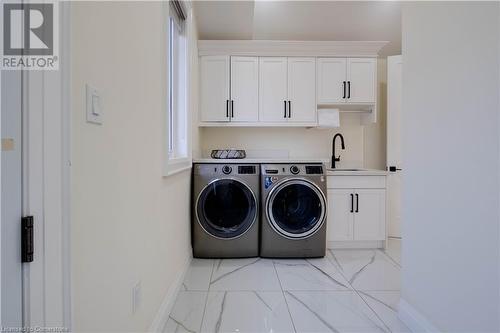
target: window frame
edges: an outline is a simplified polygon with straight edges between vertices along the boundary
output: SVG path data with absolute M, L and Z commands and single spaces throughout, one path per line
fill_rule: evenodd
M 183 23 L 183 43 L 184 51 L 182 55 L 183 64 L 184 78 L 182 85 L 185 89 L 182 95 L 183 124 L 184 128 L 184 141 L 182 149 L 186 152 L 181 156 L 175 156 L 176 149 L 174 145 L 180 141 L 176 136 L 175 128 L 176 124 L 175 115 L 177 114 L 170 111 L 179 106 L 175 102 L 176 95 L 178 95 L 172 87 L 172 82 L 177 81 L 170 75 L 173 71 L 171 60 L 171 47 L 173 31 L 172 27 L 177 24 L 174 12 L 167 1 L 164 12 L 166 16 L 165 22 L 166 28 L 165 48 L 166 52 L 166 94 L 165 117 L 164 156 L 164 176 L 169 176 L 192 168 L 192 152 L 191 141 L 192 121 L 191 116 L 192 104 L 192 100 L 190 87 L 191 83 L 192 61 L 192 49 L 189 42 L 192 38 L 192 14 L 190 8 L 186 8 L 186 19 Z

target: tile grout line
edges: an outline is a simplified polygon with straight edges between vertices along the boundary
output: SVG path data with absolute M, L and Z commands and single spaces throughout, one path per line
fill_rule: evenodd
M 378 249 L 382 254 L 383 252 L 383 256 L 384 255 L 394 264 L 400 269 L 402 268 L 401 264 L 400 264 L 390 255 L 385 251 L 385 248 L 384 250 Z
M 212 268 L 211 271 L 209 279 L 208 288 L 206 292 L 205 300 L 204 305 L 203 313 L 202 318 L 200 323 L 199 332 L 201 332 L 203 327 L 203 324 L 205 317 L 207 307 L 209 292 L 210 292 L 211 282 L 212 279 L 215 262 L 217 260 L 213 260 L 211 267 Z M 221 259 L 220 259 L 218 260 L 223 260 Z
M 278 274 L 276 266 L 274 260 L 272 260 L 273 267 L 279 283 L 283 298 L 285 302 L 290 318 L 292 325 L 293 328 L 295 333 L 297 332 L 297 330 L 295 326 L 294 320 L 292 316 L 291 311 L 286 298 L 281 281 Z
M 363 302 L 372 312 L 377 318 L 385 327 L 389 332 L 393 332 L 392 331 L 388 326 L 384 320 L 382 320 L 378 313 L 374 310 L 360 294 L 358 290 L 354 287 L 346 277 L 343 272 L 339 270 L 339 273 L 344 277 L 351 287 L 352 289 L 356 294 Z M 331 251 L 332 256 L 334 255 L 332 249 L 329 249 L 330 253 Z

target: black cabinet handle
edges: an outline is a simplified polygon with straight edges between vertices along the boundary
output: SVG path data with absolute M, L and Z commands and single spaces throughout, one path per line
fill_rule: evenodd
M 359 211 L 359 196 L 356 192 L 355 196 L 356 194 L 356 211 L 354 212 L 358 213 Z
M 226 116 L 228 119 L 229 115 L 229 100 L 226 100 Z
M 346 97 L 346 81 L 343 81 L 343 97 L 341 98 L 345 99 Z
M 234 118 L 234 100 L 231 100 L 231 118 Z
M 287 103 L 288 102 L 284 101 L 284 118 L 288 117 L 287 116 Z
M 402 169 L 401 168 L 397 168 L 397 166 L 390 166 L 386 168 L 388 169 L 387 170 L 391 172 L 402 171 Z
M 291 101 L 288 101 L 288 118 L 291 118 Z
M 347 82 L 348 86 L 348 93 L 347 98 L 350 99 L 351 93 L 350 88 L 351 90 L 351 85 L 350 81 Z
M 350 197 L 351 195 L 351 208 L 350 212 L 353 213 L 354 211 L 354 196 L 351 192 Z

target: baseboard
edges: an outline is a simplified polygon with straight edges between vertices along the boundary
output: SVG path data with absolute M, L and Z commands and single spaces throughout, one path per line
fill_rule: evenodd
M 401 321 L 414 333 L 421 332 L 426 332 L 439 333 L 440 331 L 424 316 L 412 306 L 407 302 L 403 299 L 400 299 L 399 305 L 398 316 Z
M 328 241 L 327 244 L 327 248 L 330 249 L 361 249 L 370 248 L 368 249 L 377 248 L 384 248 L 385 246 L 384 241 Z
M 178 293 L 181 288 L 192 259 L 191 254 L 187 259 L 183 266 L 178 272 L 173 282 L 170 286 L 154 319 L 148 331 L 152 333 L 161 333 L 167 322 L 171 311 L 173 307 Z

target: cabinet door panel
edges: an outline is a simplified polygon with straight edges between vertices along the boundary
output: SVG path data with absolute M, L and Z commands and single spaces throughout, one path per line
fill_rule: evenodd
M 316 72 L 315 58 L 288 58 L 288 100 L 290 101 L 289 108 L 289 116 L 288 121 L 297 122 L 316 122 L 316 97 L 315 88 L 316 82 L 315 78 Z
M 358 196 L 358 198 L 355 206 L 354 221 L 354 240 L 385 240 L 386 210 L 386 191 L 382 189 L 359 189 L 354 191 Z
M 376 83 L 376 59 L 370 58 L 349 58 L 347 66 L 347 76 L 350 83 L 350 94 L 347 100 L 348 103 L 375 103 Z
M 352 207 L 351 195 L 353 194 L 353 190 L 328 190 L 328 220 L 327 229 L 328 241 L 340 241 L 353 240 L 353 225 L 354 215 L 351 211 Z
M 287 99 L 287 58 L 277 57 L 259 57 L 259 117 L 260 121 L 269 122 L 286 122 L 287 120 L 284 113 L 285 107 L 284 103 Z
M 212 121 L 229 121 L 226 110 L 226 104 L 229 99 L 230 86 L 229 82 L 230 74 L 230 67 L 229 56 L 202 56 L 200 63 L 200 87 L 201 91 L 200 112 L 200 120 L 209 122 Z
M 231 98 L 233 105 L 231 121 L 252 122 L 258 121 L 258 57 L 231 57 Z
M 347 80 L 346 66 L 347 62 L 345 58 L 317 58 L 317 104 L 336 104 L 345 102 L 344 95 L 344 89 L 343 82 Z

